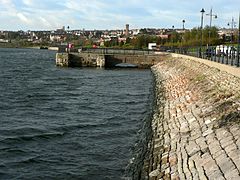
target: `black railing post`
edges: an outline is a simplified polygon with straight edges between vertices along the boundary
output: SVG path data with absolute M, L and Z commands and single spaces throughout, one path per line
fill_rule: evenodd
M 232 67 L 234 64 L 234 57 L 233 50 L 234 50 L 233 46 L 228 49 L 230 49 L 230 53 L 231 63 Z
M 210 56 L 212 62 L 213 60 L 213 55 L 214 51 L 213 53 L 213 47 L 211 45 L 210 50 Z
M 236 66 L 239 67 L 240 65 L 240 61 L 239 63 L 240 59 L 239 60 L 240 56 L 239 58 L 240 50 L 240 12 L 239 14 L 239 22 L 238 35 L 238 44 L 237 53 Z
M 222 58 L 221 63 L 224 64 L 224 56 L 225 56 L 223 52 L 221 55 Z
M 214 62 L 218 61 L 217 60 L 217 56 L 216 49 L 214 49 Z
M 227 47 L 226 54 L 226 58 L 227 56 L 225 63 L 226 64 L 228 64 L 229 56 L 228 48 Z
M 205 51 L 206 53 L 206 51 L 205 47 L 202 47 L 202 58 L 204 59 L 208 59 L 208 56 L 207 58 Z

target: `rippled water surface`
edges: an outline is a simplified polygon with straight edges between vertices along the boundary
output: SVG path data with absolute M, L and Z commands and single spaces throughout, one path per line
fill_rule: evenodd
M 124 175 L 124 171 L 133 155 L 135 144 L 138 140 L 138 134 L 149 111 L 152 79 L 150 70 L 122 69 L 114 69 L 110 70 L 91 68 L 59 68 L 55 66 L 55 53 L 45 50 L 11 49 L 0 49 L 0 179 L 119 179 Z

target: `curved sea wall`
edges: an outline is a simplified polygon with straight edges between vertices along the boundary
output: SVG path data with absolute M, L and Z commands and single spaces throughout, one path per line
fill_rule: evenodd
M 149 153 L 145 159 L 141 179 L 148 179 L 152 180 L 163 179 L 229 179 L 240 179 L 240 78 L 238 77 L 205 64 L 184 58 L 174 57 L 171 56 L 152 67 L 156 83 L 156 108 L 154 112 L 152 123 L 152 139 L 148 145 Z

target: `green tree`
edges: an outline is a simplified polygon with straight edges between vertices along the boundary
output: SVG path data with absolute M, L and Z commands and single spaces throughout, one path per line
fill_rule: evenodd
M 126 44 L 128 44 L 132 41 L 131 40 L 128 36 L 126 39 Z
M 120 48 L 121 47 L 125 44 L 124 43 L 122 40 L 119 44 Z

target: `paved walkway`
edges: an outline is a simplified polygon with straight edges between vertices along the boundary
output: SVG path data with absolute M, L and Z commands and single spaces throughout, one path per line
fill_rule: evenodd
M 157 101 L 159 108 L 154 115 L 152 127 L 154 131 L 152 145 L 152 153 L 150 157 L 150 161 L 148 173 L 149 179 L 194 179 L 205 180 L 203 179 L 230 180 L 240 180 L 240 83 L 240 79 L 226 73 L 202 64 L 186 60 L 180 60 L 178 59 L 160 63 L 153 68 L 156 77 L 157 85 Z M 165 100 L 160 96 L 163 87 L 165 94 Z
M 172 53 L 171 56 L 177 58 L 181 58 L 193 60 L 198 62 L 203 63 L 211 67 L 217 68 L 218 69 L 222 71 L 224 71 L 235 76 L 240 78 L 240 67 L 232 66 L 223 64 L 216 62 L 211 61 L 209 60 L 198 58 L 185 55 L 177 54 Z

